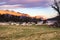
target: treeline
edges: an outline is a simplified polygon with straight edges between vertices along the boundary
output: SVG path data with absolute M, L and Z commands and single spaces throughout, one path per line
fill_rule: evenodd
M 16 16 L 8 14 L 0 14 L 0 22 L 18 22 L 23 23 L 24 22 L 28 23 L 29 22 L 33 22 L 37 24 L 37 22 L 42 21 L 41 18 L 38 19 L 34 17 L 35 18 L 24 16 Z

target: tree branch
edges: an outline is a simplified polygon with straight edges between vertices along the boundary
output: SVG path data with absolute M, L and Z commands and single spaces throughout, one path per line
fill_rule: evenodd
M 54 8 L 54 10 L 59 11 L 59 9 L 52 5 L 52 8 Z
M 54 4 L 57 8 L 59 11 L 59 6 L 56 0 L 54 0 Z

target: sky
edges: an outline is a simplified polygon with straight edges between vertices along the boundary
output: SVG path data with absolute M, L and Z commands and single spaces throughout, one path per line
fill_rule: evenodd
M 57 12 L 50 6 L 53 4 L 53 0 L 0 0 L 0 10 L 13 10 L 14 11 L 23 13 L 28 14 L 31 16 L 43 16 L 47 18 L 51 18 L 57 16 Z M 56 0 L 58 1 L 60 0 Z

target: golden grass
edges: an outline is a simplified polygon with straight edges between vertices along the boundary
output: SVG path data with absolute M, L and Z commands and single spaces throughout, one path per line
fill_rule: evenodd
M 4 26 L 0 25 L 0 40 L 60 40 L 60 28 L 50 28 L 47 26 L 38 26 L 34 25 L 30 26 L 24 26 L 18 25 L 20 26 L 10 25 L 6 25 Z

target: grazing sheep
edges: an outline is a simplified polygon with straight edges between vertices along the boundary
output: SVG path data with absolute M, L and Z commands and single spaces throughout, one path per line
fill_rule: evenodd
M 11 25 L 14 25 L 14 23 L 11 23 Z
M 0 25 L 10 25 L 7 23 L 0 23 Z
M 26 25 L 26 24 L 25 22 L 20 25 L 24 26 Z
M 19 24 L 18 23 L 14 24 L 18 26 Z

